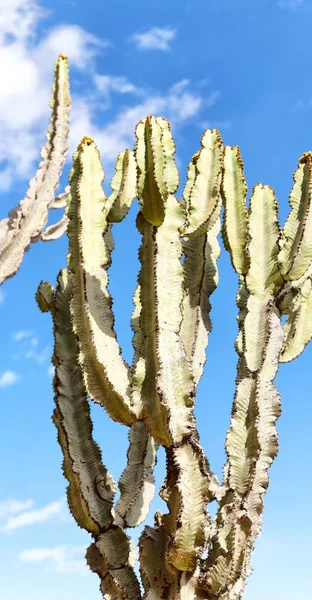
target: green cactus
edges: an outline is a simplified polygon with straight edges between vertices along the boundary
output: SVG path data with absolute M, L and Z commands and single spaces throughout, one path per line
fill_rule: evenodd
M 15 209 L 11 210 L 8 217 L 0 222 L 0 285 L 7 279 L 15 275 L 21 265 L 25 253 L 29 248 L 31 243 L 41 240 L 48 241 L 57 239 L 66 231 L 67 219 L 65 214 L 57 224 L 46 227 L 49 209 L 65 208 L 68 190 L 55 198 L 55 190 L 58 185 L 64 163 L 66 158 L 69 127 L 70 98 L 69 89 L 67 57 L 60 55 L 55 65 L 55 74 L 52 98 L 50 103 L 52 110 L 51 120 L 47 135 L 47 140 L 41 151 L 41 161 L 35 177 L 31 180 L 25 197 Z
M 165 447 L 167 472 L 160 494 L 168 507 L 167 514 L 156 513 L 154 527 L 145 526 L 139 542 L 140 571 L 145 600 L 241 600 L 251 566 L 251 554 L 262 525 L 263 498 L 268 486 L 268 471 L 278 451 L 276 424 L 282 407 L 274 381 L 279 363 L 298 357 L 312 336 L 312 267 L 311 188 L 312 153 L 301 157 L 290 199 L 291 211 L 283 231 L 278 224 L 277 201 L 270 186 L 255 185 L 248 208 L 246 202 L 247 188 L 239 148 L 224 147 L 218 130 L 204 132 L 200 148 L 190 162 L 182 201 L 175 196 L 180 181 L 174 159 L 175 147 L 167 120 L 150 116 L 138 123 L 134 151 L 125 150 L 118 158 L 110 197 L 106 198 L 102 186 L 104 175 L 95 141 L 83 137 L 74 156 L 66 213 L 69 244 L 68 267 L 59 274 L 56 290 L 42 281 L 36 297 L 41 311 L 50 311 L 54 322 L 55 409 L 53 418 L 64 457 L 63 470 L 68 483 L 68 505 L 78 525 L 91 533 L 94 539 L 86 554 L 87 563 L 100 578 L 104 598 L 138 600 L 143 597 L 135 570 L 135 551 L 125 529 L 139 525 L 146 519 L 155 486 L 153 473 L 158 445 Z M 238 298 L 237 381 L 230 426 L 226 440 L 227 461 L 221 486 L 210 469 L 199 440 L 194 413 L 195 389 L 202 375 L 210 329 L 210 297 L 218 283 L 219 236 L 222 203 L 224 207 L 222 230 L 224 243 L 239 278 Z M 136 223 L 142 239 L 139 255 L 140 265 L 132 319 L 134 358 L 131 367 L 123 360 L 115 332 L 112 302 L 108 290 L 108 274 L 113 246 L 112 224 L 122 221 L 136 196 L 141 204 Z M 114 508 L 116 486 L 101 459 L 101 452 L 93 439 L 88 397 L 101 405 L 112 419 L 129 427 L 128 463 L 119 481 L 120 497 Z M 209 517 L 209 502 L 216 500 L 219 508 L 213 520 Z M 288 315 L 283 326 L 281 315 Z

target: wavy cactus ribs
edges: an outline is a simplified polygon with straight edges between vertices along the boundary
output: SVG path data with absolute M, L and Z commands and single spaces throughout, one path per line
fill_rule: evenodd
M 0 222 L 0 285 L 7 279 L 15 275 L 21 265 L 25 253 L 29 248 L 31 243 L 41 240 L 48 241 L 57 239 L 66 231 L 67 219 L 65 215 L 61 218 L 59 222 L 46 228 L 49 210 L 66 207 L 67 190 L 55 198 L 55 190 L 58 185 L 66 157 L 69 131 L 69 123 L 70 101 L 67 57 L 61 54 L 55 64 L 55 75 L 51 103 L 52 112 L 50 124 L 47 134 L 47 140 L 41 151 L 41 161 L 35 177 L 31 180 L 25 197 L 16 208 L 11 210 L 8 217 Z
M 167 514 L 155 513 L 155 527 L 145 526 L 139 541 L 140 570 L 145 600 L 241 600 L 251 566 L 250 560 L 255 541 L 261 532 L 263 499 L 268 483 L 268 471 L 278 450 L 276 423 L 282 408 L 274 380 L 280 362 L 286 362 L 298 356 L 312 336 L 312 244 L 311 211 L 312 153 L 300 158 L 290 198 L 291 211 L 283 231 L 278 224 L 277 201 L 271 187 L 255 185 L 248 207 L 246 203 L 247 188 L 239 148 L 224 147 L 218 130 L 204 132 L 200 151 L 192 157 L 181 202 L 175 195 L 180 181 L 174 158 L 175 146 L 167 120 L 150 116 L 137 124 L 135 149 L 119 154 L 110 198 L 105 196 L 102 186 L 104 175 L 95 141 L 84 137 L 74 157 L 67 208 L 69 246 L 68 267 L 59 273 L 56 291 L 42 281 L 36 296 L 42 311 L 50 311 L 54 322 L 55 409 L 53 418 L 64 457 L 63 470 L 69 484 L 67 490 L 69 507 L 78 524 L 94 537 L 86 556 L 89 567 L 100 576 L 102 595 L 109 599 L 139 600 L 142 596 L 136 572 L 134 546 L 124 530 L 144 522 L 155 488 L 153 472 L 159 444 L 166 448 L 167 472 L 160 494 L 168 507 Z M 194 412 L 195 389 L 202 375 L 210 329 L 210 297 L 218 283 L 219 236 L 222 203 L 224 207 L 222 231 L 224 243 L 239 278 L 237 351 L 238 359 L 236 390 L 226 444 L 227 459 L 220 487 L 201 448 Z M 115 331 L 107 274 L 113 248 L 112 225 L 123 220 L 136 196 L 141 204 L 136 223 L 142 238 L 139 254 L 141 265 L 135 296 L 132 320 L 134 355 L 132 367 L 123 360 Z M 119 481 L 120 498 L 113 508 L 116 485 L 102 462 L 100 450 L 93 439 L 88 397 L 101 405 L 112 419 L 130 427 L 127 465 Z M 208 504 L 215 499 L 219 507 L 213 520 L 209 517 Z M 288 315 L 283 326 L 281 315 Z

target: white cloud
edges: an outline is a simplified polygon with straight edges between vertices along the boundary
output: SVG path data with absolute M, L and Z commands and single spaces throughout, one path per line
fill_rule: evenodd
M 13 340 L 18 342 L 19 341 L 23 339 L 28 338 L 33 336 L 33 332 L 28 330 L 20 330 L 16 332 L 15 332 L 12 337 L 13 337 Z
M 48 374 L 50 377 L 54 376 L 54 374 L 55 370 L 53 365 L 50 365 L 48 368 Z
M 84 556 L 85 552 L 85 547 L 58 546 L 53 548 L 34 548 L 23 551 L 20 555 L 20 560 L 30 562 L 39 563 L 37 562 L 50 561 L 52 565 L 49 571 L 53 570 L 59 573 L 69 573 L 84 576 L 88 575 L 90 572 L 87 566 L 84 558 L 77 558 L 76 555 Z
M 41 509 L 36 509 L 23 512 L 16 516 L 9 517 L 7 521 L 0 529 L 2 531 L 11 531 L 25 526 L 30 525 L 37 523 L 41 523 L 51 519 L 56 515 L 60 513 L 64 507 L 63 501 L 57 501 L 51 503 L 47 505 Z
M 115 76 L 95 74 L 94 81 L 96 86 L 104 95 L 108 95 L 112 91 L 114 91 L 122 94 L 129 93 L 133 93 L 137 91 L 137 89 L 126 77 L 120 76 Z
M 0 377 L 0 388 L 7 387 L 13 385 L 19 381 L 20 378 L 21 377 L 14 372 L 9 370 L 6 370 Z
M 31 500 L 22 501 L 12 500 L 8 500 L 0 501 L 0 518 L 1 520 L 5 519 L 9 516 L 29 509 L 34 505 L 34 501 L 30 499 Z
M 188 90 L 189 80 L 183 80 L 173 85 L 165 94 L 152 94 L 144 98 L 141 102 L 126 108 L 118 113 L 112 121 L 102 127 L 96 126 L 94 122 L 94 111 L 96 107 L 92 107 L 92 102 L 80 98 L 74 98 L 71 122 L 71 147 L 69 151 L 73 152 L 79 140 L 85 135 L 89 135 L 94 138 L 99 148 L 104 166 L 115 164 L 118 153 L 127 147 L 132 147 L 135 141 L 134 130 L 137 123 L 144 117 L 150 114 L 154 114 L 169 119 L 173 127 L 179 127 L 190 118 L 195 117 L 204 106 L 212 106 L 217 100 L 218 92 L 213 91 L 204 100 L 198 93 Z
M 181 126 L 188 120 L 198 115 L 202 108 L 212 106 L 218 93 L 214 91 L 204 96 L 194 90 L 194 85 L 185 78 L 167 90 L 142 90 L 122 75 L 96 73 L 95 55 L 108 45 L 108 41 L 101 41 L 76 25 L 60 25 L 49 30 L 37 42 L 37 26 L 39 19 L 45 16 L 35 0 L 5 0 L 5 19 L 0 27 L 0 77 L 7 82 L 0 99 L 0 191 L 9 188 L 17 178 L 27 179 L 35 170 L 49 115 L 48 105 L 52 75 L 52 65 L 59 52 L 68 53 L 70 65 L 83 70 L 88 83 L 72 96 L 71 129 L 69 148 L 69 159 L 83 135 L 89 135 L 94 138 L 101 152 L 104 164 L 109 175 L 120 151 L 133 146 L 135 125 L 148 114 L 162 115 L 170 120 L 173 127 Z M 155 27 L 145 33 L 137 34 L 136 41 L 140 47 L 167 50 L 177 31 L 169 27 L 159 28 Z M 107 124 L 99 125 L 99 112 L 111 106 L 111 94 L 118 94 L 131 99 L 126 107 L 115 109 L 115 115 Z M 33 349 L 29 348 L 28 356 L 36 359 Z
M 30 330 L 20 330 L 13 333 L 13 340 L 18 343 L 22 342 L 22 351 L 24 356 L 28 359 L 32 359 L 39 364 L 43 364 L 50 356 L 51 352 L 49 345 L 39 349 L 38 350 L 39 341 L 36 335 Z M 19 358 L 19 354 L 14 357 Z
M 35 337 L 31 342 L 32 344 L 32 348 L 27 351 L 25 355 L 26 359 L 32 359 L 38 363 L 38 364 L 42 364 L 50 357 L 51 353 L 50 347 L 46 345 L 43 349 L 35 350 L 33 349 L 38 345 L 38 341 Z
M 35 28 L 39 19 L 44 16 L 45 12 L 34 0 L 1 0 L 0 27 L 0 44 L 7 40 L 9 36 L 20 39 L 24 39 L 28 38 L 34 34 Z
M 303 4 L 304 0 L 279 0 L 278 2 L 278 6 L 281 8 L 285 8 L 287 9 L 294 10 Z
M 177 30 L 173 28 L 169 27 L 154 27 L 149 30 L 143 33 L 139 34 L 133 34 L 132 39 L 136 44 L 138 49 L 146 50 L 155 49 L 165 51 L 169 50 L 170 46 L 170 42 L 172 42 L 176 36 Z
M 109 43 L 102 41 L 75 25 L 62 25 L 52 28 L 38 43 L 35 39 L 39 20 L 48 13 L 40 8 L 35 0 L 1 0 L 0 29 L 0 80 L 7 82 L 2 88 L 0 96 L 0 189 L 7 190 L 17 178 L 24 179 L 33 175 L 34 166 L 39 160 L 39 151 L 44 139 L 44 133 L 47 126 L 50 112 L 48 105 L 51 93 L 52 75 L 52 68 L 59 52 L 67 54 L 71 65 L 82 70 L 89 65 L 96 53 Z
M 4 298 L 5 296 L 2 290 L 0 288 L 0 305 L 4 300 Z

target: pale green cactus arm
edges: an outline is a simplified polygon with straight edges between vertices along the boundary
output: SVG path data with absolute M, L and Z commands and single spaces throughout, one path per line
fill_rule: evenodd
M 56 209 L 65 208 L 67 204 L 70 187 L 68 184 L 65 188 L 64 192 L 63 192 L 55 197 L 53 201 L 50 205 L 50 209 Z
M 218 235 L 220 231 L 220 219 L 218 218 L 212 228 L 207 232 L 195 238 L 184 240 L 183 247 L 185 259 L 183 264 L 185 293 L 183 301 L 183 319 L 181 327 L 181 336 L 187 356 L 191 364 L 195 385 L 197 385 L 202 375 L 206 358 L 206 349 L 208 342 L 208 336 L 212 328 L 210 316 L 211 304 L 209 298 L 218 285 L 218 276 L 217 261 L 220 255 L 220 248 L 218 240 Z
M 144 600 L 155 600 L 159 598 L 166 598 L 166 600 L 174 600 L 179 597 L 181 574 L 173 570 L 168 570 L 165 559 L 166 553 L 166 533 L 164 528 L 161 524 L 161 518 L 158 514 L 155 519 L 156 523 L 154 528 L 146 526 L 141 534 L 139 542 L 140 556 L 140 569 L 141 577 L 145 592 Z
M 108 212 L 108 220 L 112 222 L 120 222 L 127 215 L 133 200 L 136 196 L 136 162 L 132 151 L 127 150 L 119 154 L 116 165 L 116 172 L 112 180 L 111 185 L 113 192 L 107 201 L 107 205 L 112 208 Z
M 312 337 L 312 299 L 311 278 L 308 278 L 301 287 L 294 299 L 288 316 L 284 326 L 285 340 L 282 353 L 280 358 L 280 362 L 289 362 L 299 356 L 303 351 L 305 347 Z
M 39 287 L 37 295 L 37 300 L 41 310 L 50 309 L 54 323 L 54 335 L 55 343 L 53 361 L 55 368 L 54 388 L 56 409 L 53 416 L 53 420 L 58 430 L 58 438 L 64 454 L 63 471 L 69 483 L 67 492 L 70 509 L 80 526 L 95 535 L 114 521 L 111 513 L 116 487 L 113 480 L 102 463 L 100 450 L 92 437 L 92 425 L 89 406 L 80 369 L 77 363 L 78 357 L 78 346 L 72 330 L 69 308 L 72 292 L 72 278 L 65 268 L 59 275 L 54 297 L 46 284 L 42 283 Z
M 190 237 L 197 237 L 211 228 L 218 217 L 220 212 L 220 189 L 222 162 L 222 140 L 219 132 L 216 130 L 206 130 L 202 137 L 201 142 L 202 150 L 195 154 L 189 167 L 188 180 L 184 192 L 184 198 L 186 202 L 187 216 L 183 234 Z
M 20 267 L 24 254 L 29 248 L 30 244 L 39 240 L 44 229 L 48 218 L 48 211 L 55 201 L 55 190 L 58 185 L 64 163 L 66 157 L 69 128 L 70 97 L 69 90 L 67 57 L 60 55 L 55 65 L 55 79 L 51 103 L 52 113 L 51 120 L 47 135 L 47 140 L 41 151 L 42 160 L 35 176 L 30 182 L 26 196 L 15 209 L 11 210 L 8 218 L 3 220 L 0 225 L 0 284 L 15 274 Z
M 42 311 L 50 310 L 53 318 L 55 342 L 53 360 L 55 371 L 54 385 L 56 406 L 53 416 L 53 420 L 58 430 L 58 439 L 64 455 L 63 469 L 64 475 L 69 483 L 67 490 L 68 501 L 70 509 L 79 526 L 93 534 L 95 541 L 87 550 L 87 560 L 91 569 L 101 576 L 101 590 L 104 596 L 111 594 L 115 597 L 130 600 L 140 600 L 139 584 L 133 570 L 135 556 L 132 543 L 120 527 L 116 524 L 112 509 L 116 487 L 112 477 L 102 463 L 100 449 L 93 439 L 89 405 L 78 359 L 79 349 L 72 329 L 70 313 L 70 303 L 72 295 L 72 276 L 65 268 L 59 274 L 55 296 L 49 284 L 41 283 L 37 293 L 37 301 Z
M 102 405 L 111 417 L 116 421 L 129 425 L 136 421 L 136 408 L 132 404 L 130 396 L 130 369 L 122 358 L 114 329 L 114 319 L 112 311 L 112 303 L 108 290 L 108 280 L 107 269 L 110 265 L 111 259 L 112 242 L 105 208 L 106 200 L 102 185 L 104 175 L 98 151 L 93 141 L 89 138 L 83 138 L 74 157 L 74 165 L 70 176 L 71 188 L 67 211 L 69 221 L 68 228 L 69 246 L 68 265 L 74 277 L 74 291 L 71 307 L 74 330 L 78 337 L 80 350 L 79 359 L 84 375 L 86 387 L 91 398 Z
M 137 422 L 131 426 L 129 433 L 129 441 L 130 443 L 127 455 L 128 463 L 120 478 L 118 484 L 120 491 L 120 497 L 116 504 L 115 511 L 121 519 L 122 527 L 135 527 L 142 523 L 146 518 L 148 514 L 150 503 L 154 495 L 155 487 L 154 475 L 153 473 L 156 462 L 156 457 L 157 445 L 155 441 L 148 432 L 143 422 Z
M 208 341 L 208 335 L 211 330 L 211 321 L 209 315 L 211 307 L 209 298 L 217 286 L 218 280 L 217 260 L 220 254 L 220 248 L 217 237 L 220 231 L 220 216 L 221 204 L 220 191 L 215 187 L 220 185 L 222 162 L 222 142 L 219 132 L 207 130 L 202 138 L 202 148 L 193 158 L 188 167 L 188 177 L 183 194 L 187 210 L 187 219 L 196 223 L 196 237 L 185 238 L 182 245 L 185 257 L 183 265 L 184 279 L 183 318 L 181 329 L 181 336 L 187 356 L 191 364 L 195 383 L 197 385 L 203 372 L 203 368 L 206 360 L 206 349 Z
M 185 218 L 184 205 L 171 194 L 177 186 L 176 169 L 173 160 L 174 145 L 168 126 L 156 119 L 150 118 L 138 125 L 136 155 L 139 172 L 139 199 L 143 208 L 139 218 L 139 226 L 143 236 L 143 243 L 140 253 L 142 268 L 139 278 L 140 306 L 136 297 L 143 342 L 139 348 L 138 330 L 135 336 L 137 347 L 144 361 L 144 366 L 137 355 L 137 360 L 142 380 L 137 379 L 141 386 L 143 413 L 147 427 L 158 441 L 167 447 L 168 475 L 171 483 L 175 480 L 176 493 L 171 494 L 171 487 L 165 498 L 170 512 L 162 518 L 169 541 L 166 555 L 168 563 L 183 571 L 191 569 L 204 542 L 203 526 L 206 516 L 205 506 L 208 495 L 208 468 L 198 441 L 193 412 L 194 381 L 179 333 L 182 324 L 183 272 L 180 258 L 182 253 L 181 232 Z M 143 175 L 149 174 L 149 190 L 157 189 L 159 194 L 141 195 L 140 189 L 144 190 Z M 162 155 L 162 170 L 154 173 L 151 147 L 156 157 Z M 155 424 L 155 407 L 158 401 L 159 426 L 157 431 Z M 163 415 L 168 426 L 164 436 L 159 435 L 163 426 Z M 152 390 L 153 403 L 149 393 L 145 399 L 145 390 Z M 148 211 L 143 212 L 149 198 Z M 145 163 L 140 162 L 143 156 Z
M 294 185 L 291 192 L 289 201 L 291 209 L 283 231 L 285 237 L 285 241 L 280 251 L 278 258 L 282 275 L 285 279 L 294 280 L 301 278 L 312 263 L 312 152 L 308 152 L 301 157 L 299 161 L 298 167 L 294 175 Z
M 40 240 L 45 242 L 55 240 L 59 238 L 66 232 L 68 223 L 68 218 L 66 214 L 64 214 L 60 220 L 55 224 L 49 226 L 45 228 L 45 229 L 41 234 Z
M 241 357 L 238 364 L 237 388 L 233 406 L 231 425 L 227 437 L 226 446 L 228 461 L 225 471 L 225 494 L 221 500 L 217 518 L 217 530 L 212 539 L 212 547 L 208 557 L 203 563 L 201 582 L 212 598 L 220 598 L 230 600 L 241 597 L 250 568 L 250 558 L 255 538 L 261 533 L 261 518 L 263 506 L 263 496 L 268 485 L 268 470 L 277 452 L 276 420 L 280 414 L 280 399 L 273 382 L 276 374 L 284 338 L 279 312 L 274 305 L 275 298 L 283 283 L 277 266 L 280 232 L 277 219 L 277 205 L 273 191 L 267 186 L 257 185 L 251 199 L 248 223 L 249 231 L 249 241 L 246 247 L 251 261 L 244 282 L 241 278 L 238 300 L 241 308 L 240 324 L 242 328 L 242 338 L 237 346 Z
M 244 175 L 244 167 L 238 146 L 232 147 L 226 146 L 224 149 L 224 164 L 221 191 L 224 205 L 224 212 L 223 227 L 222 231 L 224 244 L 226 248 L 230 253 L 232 263 L 234 268 L 238 274 L 244 274 L 248 271 L 249 260 L 246 250 L 248 231 L 247 227 L 248 215 L 246 203 L 247 187 L 246 181 Z

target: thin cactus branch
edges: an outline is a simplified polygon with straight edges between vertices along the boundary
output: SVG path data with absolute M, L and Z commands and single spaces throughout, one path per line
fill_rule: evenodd
M 11 210 L 8 217 L 0 223 L 0 284 L 15 274 L 20 267 L 24 254 L 29 248 L 31 243 L 42 239 L 42 234 L 47 222 L 49 208 L 55 204 L 55 190 L 58 185 L 62 170 L 66 158 L 69 124 L 70 101 L 67 58 L 60 54 L 55 66 L 55 78 L 51 103 L 52 113 L 51 120 L 47 135 L 47 140 L 41 151 L 42 160 L 35 176 L 30 182 L 26 196 L 15 209 Z M 53 235 L 50 239 L 56 239 Z

